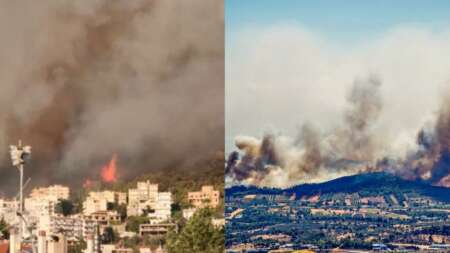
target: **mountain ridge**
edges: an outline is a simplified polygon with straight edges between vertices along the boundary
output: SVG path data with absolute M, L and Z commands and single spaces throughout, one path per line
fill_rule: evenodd
M 345 193 L 347 194 L 358 193 L 362 193 L 370 195 L 378 195 L 382 193 L 390 194 L 391 193 L 399 193 L 412 192 L 438 200 L 443 202 L 450 203 L 450 188 L 437 186 L 433 186 L 426 182 L 421 180 L 407 180 L 395 175 L 385 172 L 370 172 L 337 178 L 332 180 L 320 183 L 301 184 L 284 189 L 252 186 L 234 186 L 226 189 L 225 193 L 227 197 L 254 194 L 283 195 L 291 196 L 295 194 L 296 198 L 313 196 L 315 195 Z

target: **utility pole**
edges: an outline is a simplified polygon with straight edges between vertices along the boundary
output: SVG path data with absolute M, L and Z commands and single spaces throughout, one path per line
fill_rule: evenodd
M 26 225 L 23 218 L 24 210 L 23 188 L 24 166 L 26 160 L 30 157 L 31 153 L 31 146 L 23 146 L 20 139 L 18 145 L 10 145 L 10 153 L 13 166 L 17 167 L 20 173 L 19 198 L 20 203 L 19 204 L 18 216 L 21 217 L 20 222 L 20 231 L 19 236 L 21 242 L 24 235 Z
M 23 176 L 24 168 L 23 164 L 21 164 L 19 165 L 20 179 L 20 208 L 19 210 L 21 214 L 23 214 L 24 208 L 23 191 Z

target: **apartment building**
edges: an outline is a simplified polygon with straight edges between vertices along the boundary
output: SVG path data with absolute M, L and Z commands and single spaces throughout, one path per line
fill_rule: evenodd
M 61 233 L 65 235 L 68 242 L 76 242 L 81 238 L 85 238 L 89 234 L 93 234 L 98 229 L 98 225 L 97 221 L 78 215 L 74 215 L 66 217 L 61 215 L 47 215 L 39 217 L 38 227 L 38 231 L 43 231 L 49 235 Z
M 173 202 L 172 199 L 172 194 L 169 192 L 159 192 L 158 195 L 156 202 L 151 205 L 150 207 L 152 208 L 153 212 L 151 212 L 147 215 L 150 217 L 152 223 L 158 223 L 163 221 L 167 221 L 171 216 L 171 207 Z
M 34 188 L 30 193 L 29 197 L 25 198 L 24 201 L 25 215 L 28 215 L 31 221 L 37 221 L 40 216 L 44 216 L 53 215 L 57 204 L 60 200 L 64 200 L 69 199 L 70 191 L 69 187 L 64 186 L 60 185 L 51 185 L 53 186 Z
M 97 191 L 99 192 L 91 191 L 93 192 L 89 192 L 88 198 L 95 199 L 105 199 L 110 203 L 116 203 L 120 205 L 121 204 L 126 204 L 126 193 L 122 192 L 106 191 Z
M 101 225 L 105 226 L 110 225 L 115 222 L 120 222 L 120 215 L 115 211 L 98 211 L 84 217 L 85 220 L 93 221 L 98 224 Z
M 138 182 L 136 188 L 129 189 L 128 194 L 128 201 L 127 212 L 128 216 L 136 216 L 141 215 L 147 210 L 149 210 L 149 217 L 156 222 L 169 219 L 171 214 L 172 196 L 170 192 L 159 192 L 158 184 L 153 184 L 148 181 Z
M 105 199 L 98 199 L 90 198 L 88 197 L 83 203 L 83 214 L 86 215 L 90 215 L 93 213 L 100 211 L 106 211 L 108 207 L 108 201 Z
M 154 236 L 162 236 L 166 235 L 169 231 L 171 229 L 177 229 L 177 228 L 176 224 L 172 223 L 162 223 L 158 224 L 140 224 L 139 229 L 139 235 L 142 236 L 147 236 L 145 235 Z
M 50 198 L 39 198 L 33 197 L 35 198 L 26 198 L 24 201 L 24 205 L 26 212 L 36 217 L 46 215 L 52 215 L 55 213 L 55 209 L 57 204 L 59 200 L 58 199 Z
M 4 219 L 8 224 L 11 224 L 15 222 L 16 220 L 16 211 L 18 208 L 19 201 L 12 200 L 0 199 L 0 218 Z
M 218 206 L 219 205 L 220 195 L 219 191 L 215 190 L 213 186 L 205 185 L 207 186 L 202 186 L 201 191 L 193 192 L 188 192 L 188 200 L 194 207 L 199 208 L 209 207 L 214 208 Z
M 30 194 L 30 198 L 35 198 L 37 199 L 42 198 L 57 199 L 55 200 L 62 199 L 69 199 L 70 191 L 69 187 L 64 186 L 60 185 L 53 185 L 48 187 L 44 187 L 34 188 Z
M 156 199 L 158 194 L 159 188 L 158 184 L 153 184 L 149 182 L 148 180 L 143 182 L 138 182 L 136 188 L 129 189 L 128 194 L 129 202 L 131 202 L 148 201 L 146 200 L 155 201 Z
M 102 191 L 98 192 L 90 192 L 86 199 L 83 203 L 83 215 L 90 215 L 97 212 L 108 211 L 108 204 L 116 203 L 117 204 L 126 204 L 126 193 L 109 191 Z

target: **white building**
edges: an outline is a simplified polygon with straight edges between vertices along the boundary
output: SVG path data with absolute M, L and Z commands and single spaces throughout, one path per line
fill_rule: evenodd
M 101 247 L 101 252 L 104 253 L 112 253 L 116 250 L 116 246 L 113 244 L 103 244 L 99 247 Z
M 146 208 L 152 203 L 156 202 L 158 195 L 158 184 L 152 184 L 148 181 L 143 182 L 137 182 L 137 188 L 129 189 L 128 194 L 128 201 L 127 212 L 128 216 L 136 216 L 141 215 Z
M 122 192 L 106 191 L 101 191 L 97 192 L 91 191 L 93 192 L 89 192 L 89 194 L 88 198 L 97 199 L 105 199 L 110 203 L 116 203 L 120 205 L 121 204 L 126 204 L 126 193 Z
M 93 213 L 101 211 L 107 211 L 108 205 L 108 201 L 105 199 L 98 199 L 90 198 L 88 197 L 83 203 L 83 214 L 86 215 L 90 215 Z
M 173 202 L 172 200 L 172 196 L 170 192 L 159 192 L 158 195 L 157 199 L 155 203 L 149 203 L 150 207 L 153 211 L 148 214 L 150 218 L 152 223 L 158 223 L 160 222 L 169 220 L 171 216 L 171 207 Z
M 152 219 L 152 223 L 156 223 L 167 220 L 171 217 L 172 196 L 170 192 L 159 192 L 158 184 L 152 184 L 148 181 L 143 182 L 137 182 L 137 188 L 129 189 L 128 194 L 128 201 L 127 212 L 128 216 L 138 216 L 143 214 L 148 209 L 148 215 Z
M 64 234 L 54 234 L 54 235 L 47 237 L 47 253 L 67 253 L 68 251 L 68 245 L 67 240 Z
M 83 214 L 87 215 L 91 215 L 93 213 L 104 211 L 108 211 L 108 204 L 112 203 L 121 204 L 126 204 L 126 193 L 109 191 L 103 191 L 99 192 L 90 192 L 86 199 L 83 203 Z
M 100 225 L 104 226 L 108 226 L 112 224 L 112 223 L 116 223 L 120 222 L 120 215 L 115 211 L 97 211 L 99 212 L 95 212 L 87 216 L 84 216 L 84 219 L 93 221 Z
M 18 206 L 19 202 L 14 200 L 10 200 L 0 199 L 0 217 L 5 220 L 8 224 L 13 224 L 15 221 L 16 223 L 16 210 L 18 210 Z
M 77 241 L 81 238 L 85 238 L 89 234 L 93 234 L 98 228 L 98 223 L 94 220 L 78 215 L 74 215 L 66 217 L 61 215 L 47 215 L 39 217 L 38 227 L 38 231 L 44 231 L 47 235 L 51 235 L 55 234 L 62 233 L 66 236 L 66 240 L 72 242 Z
M 128 201 L 127 212 L 128 216 L 137 216 L 142 214 L 144 210 L 148 207 L 148 202 L 153 203 L 157 199 L 158 191 L 158 184 L 152 184 L 148 181 L 143 182 L 137 182 L 137 188 L 132 188 L 128 190 Z
M 45 215 L 53 215 L 55 212 L 55 208 L 59 200 L 58 199 L 46 198 L 37 198 L 33 197 L 35 198 L 26 198 L 24 201 L 26 213 L 27 213 L 33 216 L 37 217 Z
M 60 200 L 68 200 L 70 192 L 69 188 L 64 186 L 58 185 L 52 185 L 54 186 L 36 188 L 32 190 L 29 197 L 24 200 L 25 213 L 30 219 L 34 220 L 38 220 L 40 216 L 53 215 L 55 211 L 55 207 Z
M 219 205 L 220 201 L 220 192 L 216 190 L 215 191 L 213 186 L 205 185 L 201 187 L 201 191 L 193 192 L 188 192 L 188 200 L 194 207 L 201 208 L 208 207 L 215 208 Z
M 69 187 L 64 186 L 60 185 L 53 185 L 48 187 L 44 187 L 34 188 L 30 194 L 31 199 L 32 198 L 44 198 L 57 199 L 55 200 L 62 199 L 69 199 L 70 191 Z

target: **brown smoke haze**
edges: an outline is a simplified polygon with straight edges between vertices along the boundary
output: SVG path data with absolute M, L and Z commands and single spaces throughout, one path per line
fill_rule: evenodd
M 308 25 L 282 21 L 269 25 L 250 24 L 239 28 L 228 36 L 226 70 L 226 150 L 230 156 L 227 161 L 227 184 L 251 184 L 274 187 L 287 187 L 301 183 L 322 182 L 340 177 L 370 171 L 386 171 L 410 180 L 422 180 L 434 185 L 450 186 L 450 154 L 449 150 L 450 116 L 449 66 L 450 62 L 450 30 L 445 26 L 438 30 L 410 23 L 398 24 L 380 32 L 374 37 L 369 36 L 342 42 Z
M 235 151 L 230 154 L 227 165 L 227 179 L 229 184 L 240 183 L 276 187 L 286 187 L 303 182 L 320 182 L 341 176 L 373 171 L 386 171 L 410 180 L 423 180 L 435 185 L 450 187 L 450 93 L 442 99 L 442 104 L 435 121 L 434 125 L 419 130 L 417 137 L 417 147 L 410 150 L 405 157 L 400 157 L 395 154 L 387 154 L 383 151 L 391 144 L 389 138 L 382 138 L 374 129 L 383 109 L 383 96 L 380 91 L 382 84 L 381 80 L 376 76 L 372 75 L 367 78 L 356 80 L 346 97 L 347 107 L 343 114 L 342 122 L 331 132 L 322 133 L 311 124 L 305 124 L 300 128 L 298 138 L 293 141 L 282 135 L 267 134 L 260 140 L 250 137 L 240 136 L 236 137 L 236 145 L 242 154 L 242 159 L 239 152 Z
M 348 170 L 360 170 L 364 168 L 353 164 L 369 162 L 374 159 L 377 143 L 371 132 L 371 126 L 377 119 L 382 108 L 382 101 L 379 89 L 382 82 L 375 76 L 371 76 L 363 80 L 356 80 L 346 98 L 348 106 L 344 114 L 342 125 L 336 128 L 330 133 L 322 133 L 311 124 L 305 124 L 300 128 L 298 137 L 293 143 L 282 136 L 276 136 L 272 134 L 265 135 L 261 141 L 247 137 L 236 137 L 236 147 L 244 153 L 241 161 L 237 161 L 239 154 L 235 152 L 231 154 L 229 160 L 236 160 L 228 165 L 227 171 L 233 180 L 259 185 L 278 186 L 282 187 L 307 180 L 320 181 L 331 175 L 335 176 L 344 173 Z
M 87 0 L 79 1 L 49 0 L 45 1 L 0 1 L 0 30 L 2 37 L 0 44 L 0 179 L 1 191 L 5 193 L 16 192 L 17 170 L 10 165 L 7 145 L 16 143 L 18 139 L 33 147 L 32 162 L 26 168 L 26 177 L 31 177 L 33 185 L 60 182 L 79 186 L 86 177 L 97 178 L 102 164 L 110 159 L 113 153 L 117 154 L 120 177 L 133 177 L 145 171 L 191 162 L 223 149 L 224 121 L 224 35 L 223 1 L 196 0 L 192 1 L 167 0 L 163 1 L 142 0 L 132 1 Z
M 450 91 L 443 97 L 440 110 L 437 114 L 437 118 L 435 124 L 430 127 L 425 127 L 418 132 L 417 139 L 419 148 L 417 152 L 412 152 L 406 159 L 406 161 L 395 164 L 393 171 L 408 179 L 420 179 L 429 181 L 436 185 L 450 187 Z

